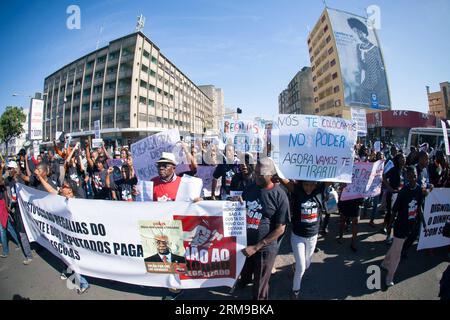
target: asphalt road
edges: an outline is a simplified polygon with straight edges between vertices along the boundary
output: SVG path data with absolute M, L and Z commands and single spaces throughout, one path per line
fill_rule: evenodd
M 401 261 L 395 280 L 396 285 L 388 289 L 384 288 L 383 282 L 380 290 L 368 288 L 366 283 L 369 276 L 366 269 L 371 265 L 379 265 L 388 249 L 384 241 L 385 236 L 377 232 L 382 220 L 377 221 L 378 227 L 374 229 L 368 225 L 368 220 L 362 220 L 359 225 L 358 250 L 355 254 L 350 248 L 350 234 L 348 233 L 343 244 L 337 244 L 336 239 L 339 218 L 333 216 L 330 223 L 330 233 L 324 238 L 319 238 L 318 247 L 322 250 L 314 255 L 312 264 L 305 274 L 302 284 L 302 299 L 395 300 L 407 300 L 411 299 L 430 300 L 438 299 L 439 282 L 449 263 L 447 248 L 434 249 L 434 255 L 430 255 L 427 251 L 416 252 L 416 244 L 411 250 L 407 259 Z M 36 252 L 32 263 L 27 266 L 22 264 L 23 256 L 20 250 L 15 250 L 15 245 L 10 241 L 10 254 L 8 258 L 0 259 L 0 299 L 5 300 L 17 299 L 46 300 L 62 299 L 73 300 L 108 299 L 133 300 L 160 300 L 166 293 L 165 289 L 144 287 L 95 278 L 87 278 L 91 285 L 89 291 L 79 296 L 76 291 L 68 289 L 65 281 L 60 279 L 59 262 L 45 248 Z M 291 252 L 289 236 L 285 236 L 276 263 L 277 272 L 271 276 L 270 299 L 289 299 L 292 283 L 294 258 Z M 224 287 L 190 290 L 185 290 L 180 299 L 193 300 L 205 299 L 218 300 L 222 299 L 247 300 L 251 298 L 251 287 L 236 291 L 230 295 L 230 289 Z

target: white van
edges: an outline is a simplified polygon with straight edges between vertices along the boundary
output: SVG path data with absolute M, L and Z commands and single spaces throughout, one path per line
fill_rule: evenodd
M 428 145 L 434 149 L 444 149 L 443 128 L 412 128 L 409 133 L 408 141 L 407 146 L 406 153 L 409 154 L 411 146 L 417 147 L 424 143 L 428 143 Z M 450 140 L 450 129 L 447 129 L 447 134 Z

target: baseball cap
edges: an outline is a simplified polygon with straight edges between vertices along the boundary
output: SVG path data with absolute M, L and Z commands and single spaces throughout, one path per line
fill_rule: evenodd
M 168 163 L 172 164 L 176 166 L 177 164 L 176 160 L 175 159 L 175 155 L 173 153 L 163 152 L 161 158 L 156 162 L 159 163 Z
M 12 168 L 17 169 L 18 167 L 17 162 L 15 161 L 9 161 L 7 165 L 8 168 Z

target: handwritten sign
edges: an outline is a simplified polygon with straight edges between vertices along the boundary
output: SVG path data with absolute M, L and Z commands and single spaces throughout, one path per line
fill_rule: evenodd
M 136 197 L 136 201 L 141 202 L 149 202 L 153 201 L 153 182 L 151 181 L 138 181 L 137 188 L 138 192 L 138 196 Z
M 341 197 L 342 201 L 376 196 L 380 195 L 381 191 L 382 181 L 382 177 L 384 169 L 384 162 L 380 160 L 372 163 L 370 162 L 358 162 L 354 164 L 352 178 L 352 183 L 347 185 L 343 191 Z
M 101 148 L 103 145 L 103 139 L 99 138 L 101 139 L 92 139 L 92 148 L 94 149 Z
M 325 117 L 310 115 L 279 115 L 272 131 L 272 137 L 279 140 L 274 144 L 279 150 L 275 151 L 273 159 L 278 162 L 279 168 L 287 179 L 329 182 L 351 182 L 353 163 L 353 149 L 357 135 L 357 127 L 356 122 L 339 118 Z
M 227 119 L 220 122 L 220 130 L 221 142 L 225 144 L 233 144 L 236 151 L 243 152 L 259 153 L 264 151 L 264 141 L 265 125 L 262 121 L 242 120 L 231 120 Z
M 358 132 L 358 136 L 363 137 L 367 135 L 367 127 L 366 110 L 363 108 L 351 108 L 351 112 L 352 120 L 353 120 L 357 122 Z
M 228 201 L 223 203 L 223 223 L 224 237 L 241 236 L 246 232 L 246 208 L 244 203 L 236 202 L 230 202 Z
M 212 186 L 213 174 L 216 167 L 217 166 L 205 166 L 199 165 L 197 169 L 196 177 L 202 179 L 203 183 L 202 196 L 205 197 L 211 197 L 212 195 Z M 215 194 L 220 194 L 221 184 L 222 179 L 218 179 L 220 180 L 217 180 L 217 185 Z
M 167 152 L 174 153 L 178 164 L 177 167 L 177 173 L 189 170 L 186 159 L 182 157 L 183 153 L 182 149 L 176 147 L 177 143 L 180 139 L 180 135 L 178 129 L 170 129 L 145 138 L 131 145 L 131 150 L 135 172 L 139 180 L 149 181 L 158 175 L 158 171 L 155 163 L 160 159 L 162 152 Z

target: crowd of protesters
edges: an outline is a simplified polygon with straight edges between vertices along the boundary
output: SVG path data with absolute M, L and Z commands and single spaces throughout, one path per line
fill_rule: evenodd
M 175 201 L 182 175 L 196 176 L 199 165 L 215 165 L 210 194 L 194 200 L 231 200 L 245 202 L 247 207 L 247 246 L 242 252 L 247 258 L 239 280 L 234 288 L 241 288 L 253 282 L 253 299 L 269 299 L 269 283 L 280 243 L 288 229 L 291 233 L 290 240 L 293 254 L 295 258 L 295 269 L 292 287 L 292 299 L 301 298 L 301 283 L 303 275 L 310 266 L 319 235 L 327 236 L 330 213 L 340 213 L 340 221 L 337 241 L 342 244 L 345 231 L 351 229 L 352 236 L 350 246 L 355 253 L 358 249 L 357 237 L 360 214 L 365 215 L 370 211 L 370 225 L 386 235 L 386 242 L 391 245 L 381 266 L 386 271 L 385 284 L 392 287 L 400 259 L 405 257 L 419 234 L 421 225 L 425 228 L 423 216 L 424 199 L 434 187 L 450 188 L 450 169 L 447 157 L 441 150 L 419 150 L 412 148 L 407 156 L 393 145 L 375 153 L 373 148 L 358 143 L 355 147 L 355 161 L 366 162 L 385 161 L 381 195 L 369 198 L 339 201 L 345 184 L 311 182 L 284 179 L 278 168 L 270 158 L 260 158 L 248 153 L 236 152 L 233 145 L 226 145 L 223 151 L 213 144 L 199 143 L 191 145 L 180 143 L 189 164 L 189 170 L 176 174 L 177 162 L 173 153 L 164 152 L 157 164 L 158 176 L 153 179 L 153 201 Z M 31 264 L 33 257 L 31 247 L 27 237 L 17 202 L 16 183 L 21 183 L 37 189 L 69 198 L 98 199 L 116 201 L 135 201 L 139 193 L 137 186 L 138 182 L 130 150 L 126 147 L 107 150 L 104 146 L 93 149 L 90 140 L 65 145 L 55 142 L 52 149 L 34 156 L 24 149 L 14 158 L 1 161 L 0 198 L 2 259 L 9 255 L 8 235 L 24 254 L 24 265 Z M 89 287 L 87 280 L 78 274 L 79 294 L 84 293 Z M 175 299 L 183 291 L 170 289 L 169 298 Z M 376 226 L 375 220 L 384 216 L 383 225 Z M 60 279 L 68 279 L 63 265 Z

